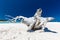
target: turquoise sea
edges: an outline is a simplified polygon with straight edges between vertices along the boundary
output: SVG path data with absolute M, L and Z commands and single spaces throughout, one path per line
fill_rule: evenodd
M 16 20 L 16 22 L 8 21 L 6 21 L 0 22 L 0 24 L 12 23 L 20 23 L 22 21 L 20 20 Z

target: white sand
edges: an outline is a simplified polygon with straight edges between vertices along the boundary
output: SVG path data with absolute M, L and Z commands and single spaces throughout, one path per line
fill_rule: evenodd
M 46 26 L 49 30 L 56 31 L 58 33 L 46 32 L 36 32 L 38 31 L 34 32 L 27 32 L 28 29 L 26 25 L 21 23 L 12 23 L 4 24 L 0 24 L 0 40 L 60 40 L 60 23 L 58 22 L 49 22 L 49 24 L 48 22 Z

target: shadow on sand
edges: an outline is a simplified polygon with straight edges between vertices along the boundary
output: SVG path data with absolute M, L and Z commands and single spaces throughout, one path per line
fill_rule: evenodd
M 48 32 L 57 33 L 57 32 L 50 30 L 46 27 L 45 26 L 44 32 Z
M 45 26 L 44 32 L 48 32 L 57 33 L 57 32 L 50 30 L 46 27 Z M 28 30 L 28 32 L 34 32 L 34 30 Z M 35 29 L 35 31 L 36 31 L 36 30 Z

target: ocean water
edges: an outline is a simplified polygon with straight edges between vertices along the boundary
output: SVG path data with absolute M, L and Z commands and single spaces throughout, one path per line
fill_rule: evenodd
M 20 19 L 21 20 L 17 19 L 16 22 L 11 22 L 15 20 L 10 21 L 12 20 L 8 21 L 6 21 L 0 22 L 0 24 L 4 24 L 8 23 L 6 24 L 11 23 L 20 23 L 24 20 Z
M 10 23 L 8 22 L 0 22 L 0 24 L 6 23 Z
M 5 21 L 7 22 L 0 22 L 0 24 L 4 24 L 13 23 L 21 23 L 21 21 L 19 22 L 9 22 Z

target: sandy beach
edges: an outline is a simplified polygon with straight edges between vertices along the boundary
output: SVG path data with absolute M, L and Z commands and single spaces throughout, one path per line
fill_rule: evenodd
M 28 28 L 25 24 L 21 23 L 7 23 L 3 24 L 5 23 L 1 24 L 0 25 L 0 40 L 60 40 L 60 23 L 58 22 L 48 22 L 46 25 L 46 27 L 49 28 L 47 29 L 51 31 L 41 32 L 37 31 L 39 30 L 32 32 L 27 32 Z M 55 32 L 57 33 L 54 33 Z

